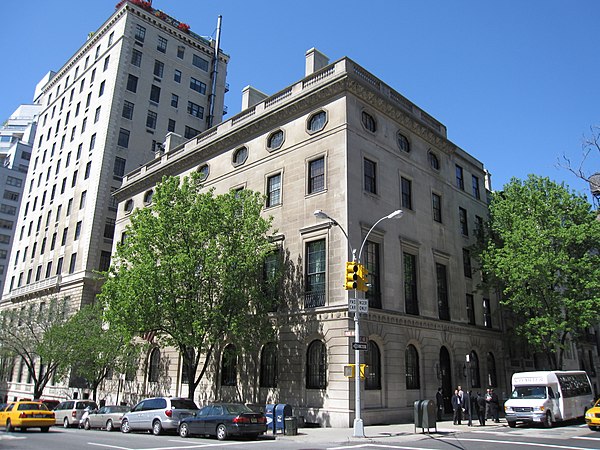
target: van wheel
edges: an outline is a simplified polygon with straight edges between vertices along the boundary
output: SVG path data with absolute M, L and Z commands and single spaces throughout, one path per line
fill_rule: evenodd
M 546 414 L 546 417 L 544 423 L 544 427 L 548 428 L 552 428 L 553 424 L 553 421 L 552 414 L 549 410 Z
M 121 428 L 121 432 L 124 433 L 128 433 L 130 432 L 130 428 L 129 423 L 127 419 L 123 419 L 122 421 Z
M 514 421 L 508 421 L 508 424 L 510 428 L 515 428 L 516 426 L 516 422 Z
M 69 428 L 69 422 L 67 417 L 65 417 L 63 423 L 63 427 L 65 428 Z
M 156 436 L 160 435 L 162 431 L 162 426 L 160 421 L 159 420 L 155 420 L 152 425 L 152 433 Z

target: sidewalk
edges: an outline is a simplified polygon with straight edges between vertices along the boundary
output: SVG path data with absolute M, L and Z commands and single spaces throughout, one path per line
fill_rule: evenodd
M 343 442 L 364 440 L 371 441 L 378 441 L 390 438 L 419 434 L 423 434 L 422 428 L 417 428 L 415 434 L 415 428 L 413 423 L 406 423 L 404 424 L 381 425 L 365 426 L 364 429 L 365 437 L 353 437 L 353 428 L 299 428 L 297 436 L 288 436 L 280 434 L 275 435 L 277 440 L 286 440 L 300 442 Z M 445 434 L 460 433 L 469 431 L 489 429 L 496 429 L 508 426 L 502 418 L 499 424 L 488 419 L 485 426 L 473 423 L 472 427 L 467 426 L 466 423 L 462 425 L 454 425 L 452 420 L 441 421 L 437 423 L 437 434 Z M 264 438 L 268 439 L 274 437 L 269 431 Z M 436 434 L 436 428 L 430 428 L 430 434 Z M 427 428 L 424 433 L 427 434 Z

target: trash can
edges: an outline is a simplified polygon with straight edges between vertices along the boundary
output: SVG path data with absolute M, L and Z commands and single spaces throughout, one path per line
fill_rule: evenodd
M 274 433 L 284 433 L 285 427 L 285 417 L 292 417 L 292 409 L 290 405 L 286 404 L 277 404 L 275 407 L 274 416 L 273 421 L 274 419 Z
M 288 417 L 285 417 L 284 422 L 284 434 L 287 436 L 296 436 L 298 432 L 297 419 L 296 417 L 292 416 Z
M 275 404 L 267 404 L 265 408 L 265 414 L 267 421 L 267 429 L 269 432 L 269 430 L 274 432 L 274 414 Z

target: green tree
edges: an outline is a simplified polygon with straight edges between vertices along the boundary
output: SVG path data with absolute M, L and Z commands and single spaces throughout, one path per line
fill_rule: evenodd
M 125 241 L 119 245 L 100 295 L 105 304 L 110 324 L 130 333 L 140 335 L 154 331 L 162 343 L 177 348 L 183 359 L 183 365 L 189 384 L 189 397 L 193 398 L 197 386 L 204 375 L 214 352 L 225 339 L 233 340 L 239 348 L 272 331 L 267 312 L 272 309 L 272 301 L 262 288 L 261 282 L 264 258 L 273 249 L 268 237 L 272 221 L 261 216 L 264 200 L 258 193 L 244 190 L 217 195 L 212 191 L 201 192 L 199 173 L 181 180 L 176 177 L 167 177 L 157 186 L 152 205 L 134 212 L 127 228 Z
M 576 339 L 586 328 L 598 322 L 600 307 L 600 224 L 585 198 L 546 178 L 530 175 L 525 182 L 514 178 L 505 186 L 503 191 L 493 194 L 490 206 L 490 217 L 485 240 L 479 252 L 483 270 L 489 283 L 504 294 L 502 302 L 512 311 L 517 322 L 515 330 L 537 351 L 545 353 L 554 369 L 562 369 L 565 345 L 569 336 Z
M 64 349 L 66 344 L 62 332 L 67 316 L 67 308 L 66 299 L 59 299 L 53 298 L 48 304 L 44 303 L 31 304 L 27 306 L 4 309 L 0 314 L 0 344 L 4 353 L 22 361 L 26 366 L 33 385 L 33 398 L 41 398 L 44 389 L 48 382 L 54 377 L 60 378 L 68 372 L 68 363 Z
M 98 303 L 85 306 L 69 318 L 61 330 L 65 344 L 66 359 L 73 372 L 73 376 L 84 380 L 86 385 L 93 390 L 93 399 L 96 400 L 98 385 L 111 373 L 125 373 L 139 357 L 141 346 L 136 344 L 118 329 L 109 327 L 104 320 L 102 306 Z

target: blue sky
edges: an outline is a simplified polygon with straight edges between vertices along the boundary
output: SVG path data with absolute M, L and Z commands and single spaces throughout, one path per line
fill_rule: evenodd
M 513 177 L 524 178 L 530 173 L 546 176 L 587 194 L 587 186 L 567 171 L 557 167 L 557 161 L 564 153 L 577 163 L 582 159 L 582 139 L 591 134 L 589 127 L 600 124 L 600 65 L 597 21 L 600 16 L 600 2 L 595 0 L 505 0 L 499 1 L 453 0 L 327 0 L 320 2 L 213 0 L 153 0 L 153 6 L 190 25 L 193 31 L 203 36 L 215 35 L 218 14 L 223 16 L 221 48 L 232 57 L 228 69 L 229 92 L 226 97 L 230 117 L 240 111 L 242 87 L 252 85 L 269 95 L 304 77 L 304 51 L 315 46 L 333 61 L 347 55 L 446 125 L 450 140 L 482 161 L 492 174 L 493 189 L 499 189 Z M 72 0 L 3 1 L 0 40 L 3 44 L 3 63 L 0 72 L 0 119 L 6 119 L 19 104 L 31 101 L 35 85 L 48 70 L 57 70 L 85 41 L 88 32 L 96 30 L 113 12 L 117 0 L 76 1 Z M 600 171 L 597 157 L 587 164 L 588 172 Z

